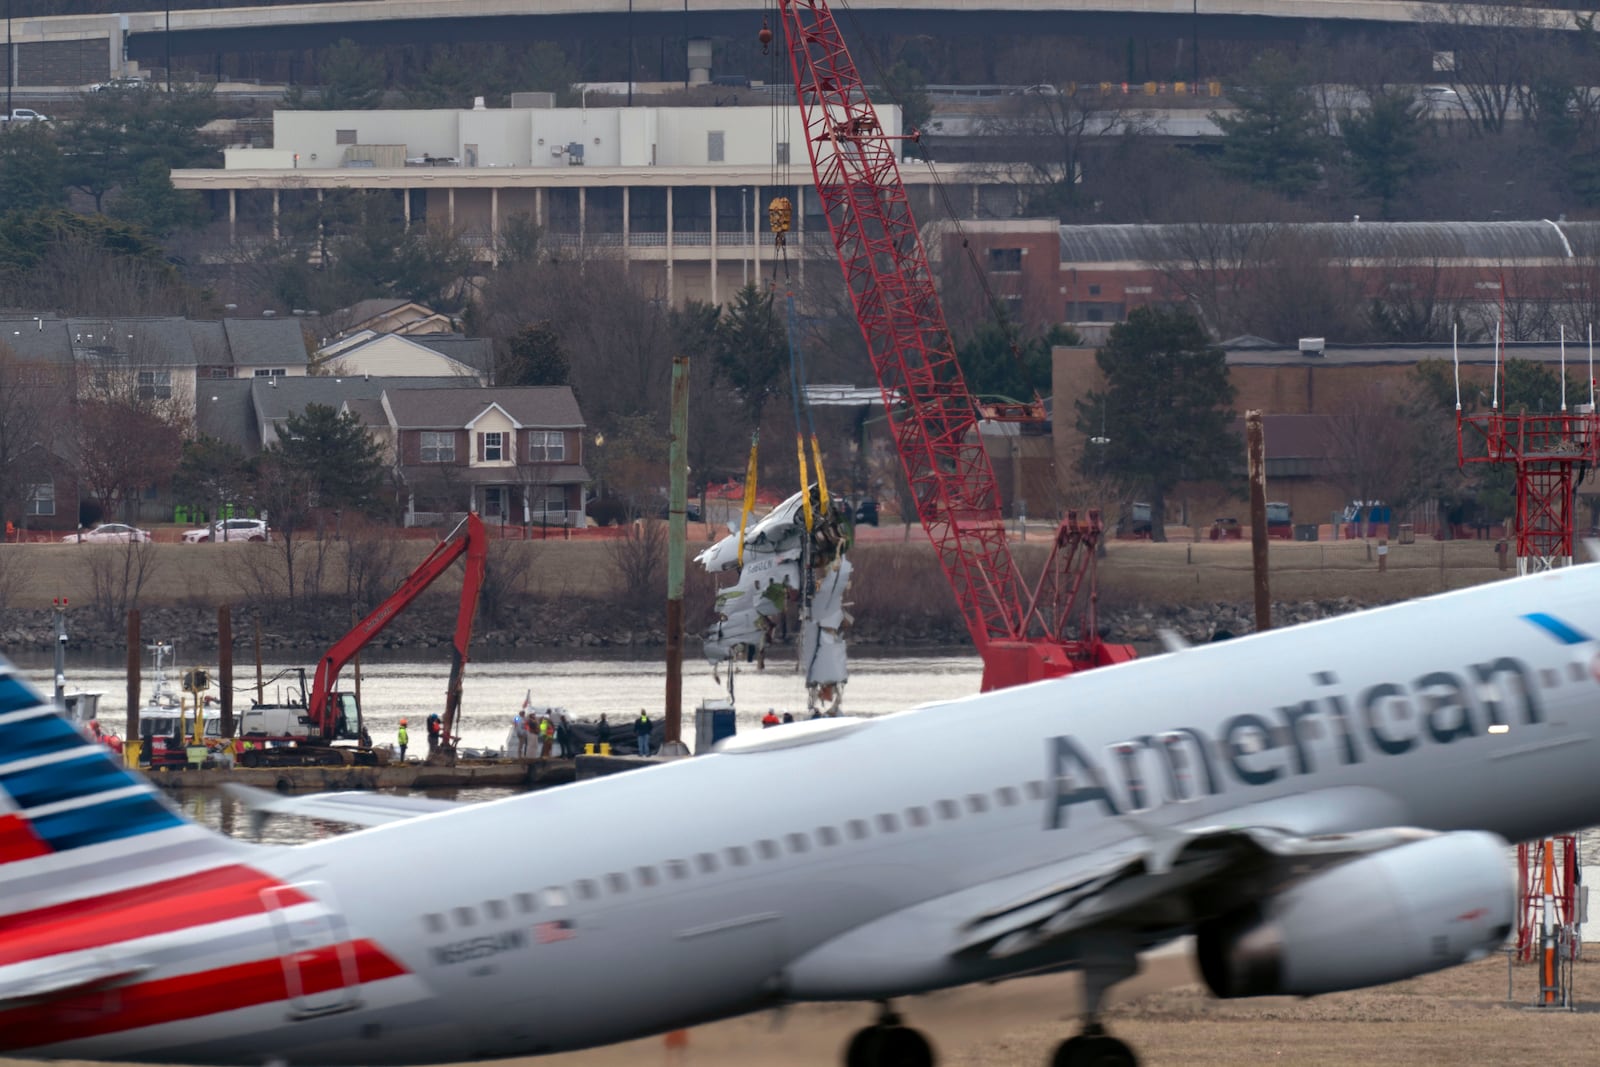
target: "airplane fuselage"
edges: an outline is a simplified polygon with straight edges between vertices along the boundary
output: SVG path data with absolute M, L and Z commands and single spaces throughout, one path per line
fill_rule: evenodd
M 952 953 L 960 925 L 1042 867 L 1098 856 L 1137 855 L 1154 834 L 1202 826 L 1263 824 L 1304 836 L 1407 825 L 1437 830 L 1486 829 L 1514 841 L 1600 821 L 1600 776 L 1594 775 L 1600 606 L 1591 572 L 1570 571 L 1236 640 L 868 721 L 820 720 L 743 737 L 719 754 L 383 826 L 323 842 L 242 855 L 310 907 L 209 945 L 219 961 L 279 959 L 292 997 L 153 1026 L 50 1041 L 51 1056 L 115 1055 L 177 1062 L 400 1063 L 505 1056 L 602 1044 L 798 999 L 883 998 L 1073 962 L 1077 948 L 1070 939 L 1009 960 Z M 1182 934 L 1181 925 L 1134 931 L 1144 945 Z

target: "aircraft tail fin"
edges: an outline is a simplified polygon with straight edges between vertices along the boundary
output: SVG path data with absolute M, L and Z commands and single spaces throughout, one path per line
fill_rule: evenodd
M 216 865 L 218 859 L 247 847 L 186 820 L 143 776 L 122 766 L 121 758 L 104 745 L 83 735 L 51 702 L 20 677 L 9 662 L 0 657 L 0 916 L 11 915 L 80 895 L 100 880 L 130 881 L 176 869 Z

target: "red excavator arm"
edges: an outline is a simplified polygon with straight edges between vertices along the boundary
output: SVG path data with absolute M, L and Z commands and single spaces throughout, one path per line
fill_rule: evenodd
M 438 545 L 389 597 L 331 646 L 318 663 L 308 703 L 308 715 L 323 738 L 333 738 L 337 712 L 332 697 L 341 669 L 458 559 L 465 555 L 466 565 L 454 635 L 452 661 L 443 727 L 444 738 L 449 745 L 455 716 L 460 706 L 462 676 L 467 658 L 473 618 L 485 572 L 487 552 L 486 530 L 476 513 L 469 513 L 461 526 Z

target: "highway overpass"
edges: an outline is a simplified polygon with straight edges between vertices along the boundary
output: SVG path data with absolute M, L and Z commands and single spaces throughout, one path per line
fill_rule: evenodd
M 616 40 L 627 34 L 673 40 L 699 36 L 727 38 L 758 24 L 764 9 L 752 0 L 541 0 L 534 12 L 526 0 L 353 0 L 335 3 L 18 18 L 10 26 L 17 53 L 18 85 L 72 85 L 121 73 L 125 58 L 159 68 L 170 44 L 172 56 L 188 58 L 321 47 L 345 37 L 366 44 L 422 44 L 447 41 L 518 41 L 574 35 L 593 40 Z M 1424 6 L 1395 0 L 985 0 L 851 0 L 850 32 L 904 34 L 909 24 L 927 33 L 1002 34 L 1091 33 L 1188 37 L 1202 21 L 1201 39 L 1296 37 L 1313 25 L 1334 37 L 1342 30 L 1400 29 L 1417 21 Z M 1549 11 L 1551 25 L 1570 25 L 1571 11 Z

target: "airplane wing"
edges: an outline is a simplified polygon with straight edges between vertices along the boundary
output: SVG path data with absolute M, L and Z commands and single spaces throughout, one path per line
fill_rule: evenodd
M 1352 858 L 1433 836 L 1433 832 L 1406 827 L 1379 827 L 1348 833 L 1303 832 L 1281 825 L 1306 808 L 1303 797 L 1286 806 L 1285 819 L 1259 822 L 1269 811 L 1252 811 L 1250 824 L 1201 827 L 1183 831 L 1148 829 L 1140 852 L 1113 858 L 1098 868 L 1080 868 L 1064 880 L 1054 866 L 1041 871 L 1037 886 L 1016 891 L 975 915 L 958 930 L 953 954 L 1007 958 L 1105 923 L 1147 929 L 1182 926 L 1194 918 L 1191 901 L 1226 883 L 1228 895 L 1258 896 Z
M 224 783 L 222 787 L 226 793 L 247 806 L 258 824 L 273 815 L 296 815 L 370 827 L 454 809 L 460 806 L 456 802 L 426 798 L 353 791 L 319 794 L 303 797 L 286 796 L 237 783 Z

